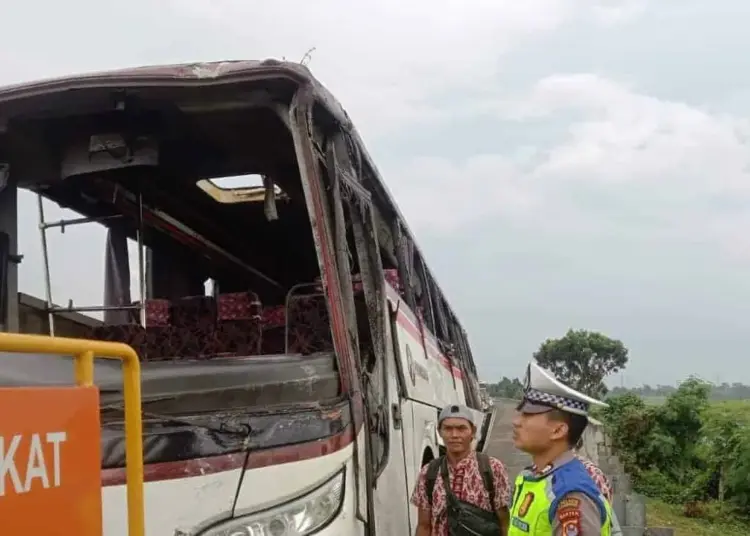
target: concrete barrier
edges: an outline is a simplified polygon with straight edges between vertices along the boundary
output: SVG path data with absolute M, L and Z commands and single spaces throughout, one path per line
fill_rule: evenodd
M 647 526 L 645 497 L 637 494 L 630 494 L 626 496 L 624 526 L 645 527 Z

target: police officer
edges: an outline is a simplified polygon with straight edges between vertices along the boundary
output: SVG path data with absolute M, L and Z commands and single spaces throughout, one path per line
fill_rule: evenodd
M 527 369 L 524 396 L 513 422 L 515 446 L 531 455 L 534 464 L 517 476 L 511 507 L 509 536 L 612 536 L 612 510 L 607 500 L 603 497 L 582 463 L 575 455 L 573 450 L 588 424 L 588 412 L 591 405 L 606 406 L 605 404 L 565 386 L 532 360 Z

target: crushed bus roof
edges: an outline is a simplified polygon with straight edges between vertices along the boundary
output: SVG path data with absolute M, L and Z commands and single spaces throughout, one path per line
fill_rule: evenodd
M 425 258 L 394 198 L 379 172 L 363 141 L 342 105 L 322 83 L 316 79 L 308 68 L 300 63 L 271 59 L 259 60 L 236 60 L 145 66 L 93 72 L 27 82 L 0 87 L 0 125 L 17 114 L 17 103 L 58 93 L 87 88 L 107 88 L 118 89 L 193 85 L 197 86 L 230 84 L 245 80 L 272 79 L 287 79 L 301 86 L 309 86 L 316 101 L 345 129 L 358 145 L 365 163 L 371 172 L 378 190 L 377 194 L 386 205 L 387 210 L 398 219 L 402 228 L 421 258 Z M 445 302 L 454 318 L 458 318 L 450 305 L 445 293 L 430 270 L 425 266 L 434 284 L 445 298 Z

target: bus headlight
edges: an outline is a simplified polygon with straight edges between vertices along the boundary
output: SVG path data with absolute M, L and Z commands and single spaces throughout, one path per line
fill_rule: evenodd
M 202 536 L 304 536 L 313 534 L 325 526 L 339 513 L 344 497 L 344 474 L 343 470 L 334 477 L 309 493 L 278 506 L 256 513 L 226 521 L 205 531 Z

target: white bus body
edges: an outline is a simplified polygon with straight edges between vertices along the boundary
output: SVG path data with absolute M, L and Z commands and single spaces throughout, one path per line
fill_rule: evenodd
M 205 536 L 233 535 L 407 535 L 416 529 L 416 512 L 409 501 L 420 467 L 440 454 L 436 415 L 445 404 L 463 404 L 474 410 L 480 444 L 492 419 L 483 401 L 466 335 L 429 271 L 403 219 L 343 109 L 303 66 L 275 60 L 145 68 L 68 78 L 0 89 L 0 239 L 1 327 L 5 330 L 118 340 L 133 345 L 142 357 L 146 535 Z M 29 301 L 18 298 L 17 276 L 23 265 L 18 246 L 17 191 L 20 187 L 38 192 L 45 262 L 48 266 L 46 231 L 93 220 L 108 225 L 108 272 L 104 306 L 57 306 L 47 276 L 44 310 L 22 314 Z M 95 370 L 102 401 L 102 493 L 105 536 L 128 535 L 120 390 L 116 372 L 105 362 Z M 68 356 L 54 362 L 0 355 L 0 386 L 71 382 Z M 114 217 L 125 220 L 124 234 L 137 242 L 137 299 L 112 282 L 130 261 L 116 255 Z M 197 181 L 215 200 L 203 201 L 191 180 L 265 169 L 261 187 L 222 191 Z M 75 211 L 81 216 L 57 225 L 46 222 L 41 208 L 51 201 Z M 214 289 L 197 297 L 193 289 L 208 276 Z M 76 314 L 103 311 L 104 320 Z M 236 232 L 238 222 L 254 222 L 244 231 Z

